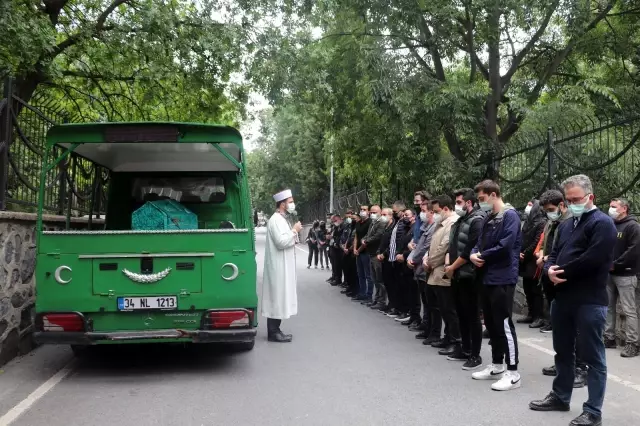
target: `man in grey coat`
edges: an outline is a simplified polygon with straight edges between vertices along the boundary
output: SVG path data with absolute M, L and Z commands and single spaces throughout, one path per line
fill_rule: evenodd
M 411 331 L 420 331 L 416 336 L 417 339 L 428 339 L 432 327 L 442 327 L 442 321 L 437 312 L 429 312 L 427 308 L 426 291 L 426 284 L 428 275 L 423 263 L 423 258 L 428 252 L 435 227 L 433 209 L 432 211 L 430 200 L 425 200 L 421 206 L 420 216 L 421 220 L 420 237 L 414 249 L 409 256 L 407 264 L 414 269 L 414 277 L 417 281 L 422 305 L 423 318 L 421 324 L 417 326 L 411 327 Z

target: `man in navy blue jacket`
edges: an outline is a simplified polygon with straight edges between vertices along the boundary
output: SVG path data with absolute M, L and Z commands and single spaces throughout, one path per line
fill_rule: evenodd
M 588 367 L 588 400 L 583 406 L 583 413 L 571 422 L 569 426 L 598 426 L 602 424 L 601 413 L 606 386 L 607 372 L 603 334 L 607 312 L 608 299 L 606 286 L 613 261 L 613 256 L 617 233 L 613 220 L 594 206 L 593 188 L 590 179 L 584 175 L 577 175 L 567 179 L 562 185 L 573 217 L 558 226 L 556 242 L 544 266 L 544 272 L 555 286 L 556 295 L 551 307 L 551 316 L 557 375 L 553 383 L 552 391 L 545 399 L 530 402 L 530 409 L 538 411 L 569 411 L 575 372 L 575 344 L 580 344 L 581 355 Z
M 513 303 L 516 285 L 518 281 L 522 240 L 520 216 L 513 207 L 502 200 L 499 186 L 491 180 L 485 180 L 477 185 L 475 190 L 481 209 L 487 213 L 476 247 L 472 251 L 470 260 L 477 268 L 477 273 L 483 284 L 481 297 L 485 322 L 492 344 L 492 362 L 483 370 L 472 374 L 472 378 L 478 380 L 498 380 L 491 386 L 493 390 L 504 391 L 521 387 L 521 379 L 517 370 L 518 362 L 518 351 L 517 338 L 512 318 Z M 507 365 L 506 372 L 504 366 L 505 360 Z

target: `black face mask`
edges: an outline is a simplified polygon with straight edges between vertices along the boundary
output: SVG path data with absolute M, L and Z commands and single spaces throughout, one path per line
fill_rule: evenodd
M 397 212 L 393 212 L 393 217 L 396 221 L 399 217 L 399 213 Z
M 406 226 L 409 226 L 411 223 L 411 219 L 409 218 L 403 218 L 402 221 Z
M 414 207 L 415 211 L 419 214 L 421 210 L 421 205 L 418 204 L 414 205 Z

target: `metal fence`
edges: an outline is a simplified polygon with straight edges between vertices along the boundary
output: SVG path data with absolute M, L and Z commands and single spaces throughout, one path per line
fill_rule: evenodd
M 612 198 L 623 197 L 629 200 L 633 211 L 640 212 L 640 191 L 637 186 L 640 181 L 640 115 L 633 114 L 601 119 L 590 117 L 569 121 L 563 126 L 542 131 L 520 131 L 503 148 L 501 155 L 478 162 L 474 167 L 486 170 L 485 175 L 493 176 L 500 184 L 504 200 L 523 210 L 531 198 L 537 198 L 548 189 L 558 189 L 563 180 L 572 175 L 585 174 L 592 179 L 597 205 L 606 206 Z M 411 202 L 414 188 L 402 184 L 400 179 L 385 190 L 356 189 L 345 195 L 337 196 L 333 209 L 341 214 L 362 204 L 378 204 L 389 207 L 396 199 Z M 329 212 L 329 198 L 312 203 L 303 216 L 306 222 L 326 217 Z M 467 182 L 468 186 L 472 187 L 478 182 Z
M 37 93 L 27 102 L 13 93 L 13 82 L 8 78 L 4 83 L 3 97 L 0 101 L 0 210 L 8 210 L 34 211 L 37 207 L 42 166 L 45 161 L 46 134 L 51 127 L 57 124 L 79 121 L 75 117 L 68 114 L 62 106 L 42 94 Z M 108 176 L 107 172 L 89 161 L 72 154 L 68 161 L 47 173 L 44 200 L 44 208 L 48 213 L 78 216 L 88 215 L 93 203 L 95 213 L 100 212 L 105 205 L 106 187 Z M 51 154 L 51 160 L 56 158 L 62 153 L 62 149 L 56 147 Z
M 546 132 L 523 134 L 518 135 L 512 139 L 506 148 L 505 153 L 496 159 L 494 163 L 505 200 L 517 207 L 524 207 L 531 198 L 537 197 L 547 189 L 558 188 L 562 181 L 573 174 L 587 174 L 594 184 L 594 190 L 597 205 L 606 205 L 612 198 L 623 197 L 629 199 L 635 212 L 640 204 L 640 193 L 636 185 L 640 179 L 640 115 L 610 119 L 585 118 L 579 121 L 573 121 L 560 128 L 548 128 Z

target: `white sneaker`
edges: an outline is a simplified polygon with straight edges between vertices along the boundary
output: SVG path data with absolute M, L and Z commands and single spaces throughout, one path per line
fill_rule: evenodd
M 499 365 L 489 364 L 486 368 L 480 371 L 472 373 L 472 378 L 476 380 L 498 380 L 502 379 L 505 374 L 505 369 L 504 365 Z
M 506 391 L 516 389 L 521 387 L 521 377 L 517 371 L 507 371 L 500 380 L 492 384 L 491 387 L 493 390 L 500 391 Z

